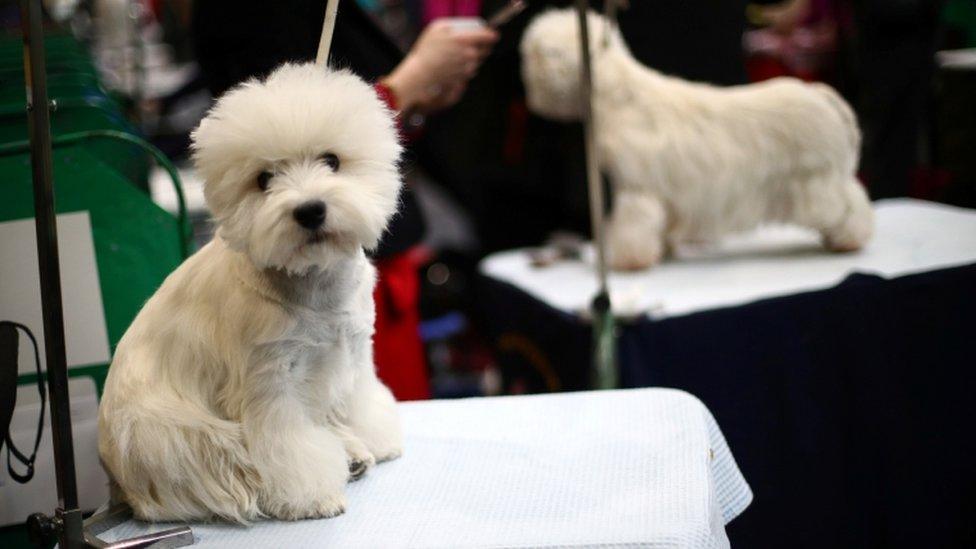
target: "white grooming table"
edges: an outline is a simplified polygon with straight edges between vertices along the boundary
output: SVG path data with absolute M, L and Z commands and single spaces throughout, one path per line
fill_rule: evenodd
M 707 247 L 686 247 L 660 265 L 644 272 L 612 274 L 610 282 L 615 311 L 631 316 L 619 326 L 618 371 L 623 386 L 664 386 L 685 389 L 700 397 L 716 415 L 759 497 L 730 535 L 739 546 L 812 548 L 884 546 L 915 547 L 971 547 L 972 516 L 957 512 L 971 503 L 973 438 L 958 417 L 976 417 L 972 347 L 973 312 L 976 308 L 976 211 L 915 200 L 887 200 L 876 203 L 876 234 L 864 251 L 837 255 L 824 250 L 817 236 L 795 228 L 766 228 Z M 498 350 L 497 359 L 507 387 L 534 390 L 589 387 L 591 330 L 584 313 L 595 291 L 592 262 L 568 260 L 543 269 L 532 268 L 527 250 L 493 254 L 481 264 L 484 319 Z
M 835 254 L 823 250 L 818 234 L 796 227 L 765 227 L 756 231 L 728 238 L 712 246 L 684 246 L 660 265 L 646 271 L 610 274 L 611 299 L 618 314 L 627 317 L 646 315 L 657 319 L 747 303 L 756 300 L 833 287 L 854 271 L 893 277 L 967 264 L 976 262 L 976 211 L 912 199 L 895 199 L 876 202 L 876 233 L 869 245 L 859 253 Z M 587 310 L 596 291 L 591 254 L 584 254 L 584 260 L 564 261 L 545 268 L 533 268 L 528 250 L 515 250 L 495 254 L 485 259 L 479 267 L 484 275 L 513 285 L 549 306 L 570 314 L 577 314 Z
M 212 524 L 191 524 L 198 548 L 233 547 L 641 547 L 720 548 L 730 546 L 723 527 L 749 505 L 753 496 L 707 407 L 687 393 L 665 389 L 633 390 L 401 403 L 400 409 L 405 432 L 405 455 L 398 460 L 377 466 L 363 479 L 348 486 L 348 511 L 338 518 L 292 522 L 263 521 L 248 527 Z M 172 527 L 130 521 L 102 535 L 108 541 Z

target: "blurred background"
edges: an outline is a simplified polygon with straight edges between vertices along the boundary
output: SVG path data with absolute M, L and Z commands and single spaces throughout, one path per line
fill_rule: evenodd
M 91 338 L 105 342 L 69 359 L 79 394 L 96 404 L 112 350 L 143 302 L 184 257 L 214 236 L 198 178 L 190 161 L 190 134 L 221 91 L 268 63 L 311 58 L 306 27 L 293 27 L 295 20 L 311 21 L 315 39 L 325 2 L 265 2 L 198 0 L 45 0 L 48 79 L 56 107 L 51 120 L 55 141 L 54 172 L 59 212 L 88 212 L 76 227 L 92 235 L 70 241 L 62 253 L 94 249 L 95 279 L 71 281 L 79 295 L 98 295 L 94 313 L 105 319 Z M 527 110 L 520 74 L 518 42 L 533 14 L 568 2 L 531 1 L 528 10 L 500 28 L 497 42 L 455 105 L 402 120 L 407 143 L 404 167 L 417 235 L 391 255 L 415 290 L 383 285 L 377 295 L 391 328 L 419 334 L 420 356 L 400 359 L 403 346 L 392 341 L 380 373 L 400 398 L 448 398 L 580 389 L 588 387 L 589 333 L 585 318 L 511 296 L 511 286 L 487 276 L 478 266 L 493 253 L 588 238 L 589 224 L 581 127 L 538 118 Z M 632 52 L 642 63 L 666 73 L 724 87 L 784 76 L 831 83 L 855 108 L 865 136 L 859 175 L 873 199 L 911 198 L 976 209 L 976 0 L 789 0 L 750 3 L 744 0 L 631 0 L 619 23 Z M 623 374 L 623 385 L 671 385 L 694 389 L 716 414 L 757 493 L 756 508 L 731 526 L 730 537 L 745 547 L 770 546 L 774 534 L 788 528 L 814 532 L 809 547 L 889 547 L 902 545 L 899 514 L 871 507 L 885 479 L 860 477 L 849 459 L 870 461 L 877 450 L 851 458 L 858 432 L 901 419 L 875 418 L 859 426 L 851 409 L 831 410 L 808 423 L 791 424 L 780 402 L 768 405 L 752 390 L 722 396 L 724 378 L 712 376 L 705 387 L 674 373 Z M 334 60 L 374 80 L 388 73 L 432 21 L 442 17 L 489 16 L 507 3 L 500 0 L 344 0 L 338 29 L 348 33 Z M 32 217 L 18 2 L 2 1 L 0 9 L 0 188 L 0 224 Z M 957 317 L 938 309 L 934 330 L 949 340 L 927 339 L 908 324 L 875 337 L 926 341 L 905 377 L 922 376 L 937 344 L 956 365 L 971 358 L 957 332 L 976 325 L 956 308 L 970 302 L 974 277 L 967 273 L 942 295 Z M 808 488 L 830 479 L 847 487 L 813 495 L 799 508 L 833 506 L 812 524 L 799 520 L 769 527 L 774 507 L 795 504 L 798 496 L 782 479 L 823 458 L 835 468 L 797 484 Z M 961 509 L 955 499 L 945 504 L 946 540 L 973 539 L 973 526 L 953 521 L 973 508 L 972 498 Z M 722 343 L 737 320 L 724 318 L 716 335 L 693 314 L 681 333 Z M 770 389 L 770 399 L 820 400 L 818 394 L 785 382 Z M 810 350 L 832 345 L 828 336 L 807 330 L 786 340 L 814 339 L 803 360 L 833 356 Z M 842 441 L 824 450 L 817 429 L 830 431 L 835 421 L 846 426 Z M 791 446 L 770 434 L 799 426 L 815 433 Z M 875 320 L 880 311 L 824 297 L 817 307 L 852 308 Z M 21 527 L 9 526 L 0 531 L 0 545 L 24 543 Z M 656 326 L 651 346 L 659 350 L 670 331 L 683 329 L 675 323 Z M 26 514 L 10 495 L 2 519 L 12 525 Z M 884 374 L 885 359 L 856 359 L 877 366 L 856 383 L 869 383 Z M 666 349 L 653 360 L 712 360 Z M 721 412 L 747 401 L 755 407 L 755 416 Z M 850 404 L 886 406 L 888 395 L 873 395 Z M 383 52 L 358 55 L 357 39 Z M 920 431 L 958 410 L 941 409 Z M 930 495 L 947 488 L 935 483 L 912 493 Z M 971 473 L 954 490 L 976 489 Z M 33 382 L 29 368 L 21 368 L 20 383 Z M 916 508 L 899 497 L 898 512 Z M 910 381 L 891 391 L 901 399 Z M 951 391 L 968 388 L 971 375 Z M 77 304 L 84 325 L 85 304 Z M 264 59 L 261 51 L 282 52 Z

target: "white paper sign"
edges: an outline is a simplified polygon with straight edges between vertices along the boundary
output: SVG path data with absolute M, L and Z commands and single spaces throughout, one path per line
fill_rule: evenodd
M 57 215 L 61 282 L 65 330 L 67 362 L 69 367 L 109 363 L 110 353 L 90 220 L 88 211 Z M 0 223 L 0 319 L 15 321 L 28 326 L 37 338 L 43 367 L 46 363 L 44 357 L 43 324 L 34 218 Z M 18 374 L 35 372 L 33 351 L 27 338 L 21 335 Z
M 69 378 L 69 389 L 71 404 L 73 446 L 80 508 L 85 511 L 94 509 L 106 501 L 109 495 L 108 478 L 99 462 L 97 448 L 97 431 L 98 403 L 94 381 L 88 377 Z M 0 472 L 0 526 L 23 524 L 29 514 L 39 512 L 51 515 L 57 506 L 57 490 L 52 441 L 50 414 L 48 409 L 45 413 L 44 429 L 35 466 L 35 477 L 25 485 L 15 482 L 6 471 L 6 457 Z M 11 437 L 19 449 L 27 455 L 32 451 L 35 438 L 40 401 L 35 384 L 18 386 L 17 407 L 13 416 L 10 429 Z M 15 461 L 13 467 L 22 474 L 26 469 Z

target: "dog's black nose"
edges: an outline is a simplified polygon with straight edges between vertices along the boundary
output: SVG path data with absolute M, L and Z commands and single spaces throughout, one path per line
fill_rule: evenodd
M 324 202 L 316 200 L 307 202 L 299 206 L 294 210 L 293 215 L 298 224 L 307 229 L 311 230 L 315 230 L 321 227 L 324 223 L 326 216 L 326 206 Z

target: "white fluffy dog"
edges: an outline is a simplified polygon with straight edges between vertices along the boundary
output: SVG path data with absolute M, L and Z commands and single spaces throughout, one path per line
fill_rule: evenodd
M 195 163 L 205 180 L 205 195 L 219 229 L 215 238 L 168 277 L 133 322 L 116 349 L 100 408 L 99 451 L 113 482 L 113 497 L 130 503 L 137 516 L 150 520 L 224 519 L 243 523 L 261 517 L 296 519 L 333 516 L 345 511 L 344 485 L 375 463 L 401 454 L 401 435 L 393 396 L 375 377 L 372 355 L 374 269 L 363 251 L 376 245 L 398 204 L 400 149 L 392 115 L 368 85 L 350 73 L 303 65 L 284 65 L 263 81 L 252 80 L 223 95 L 194 134 Z
M 608 174 L 614 189 L 613 211 L 606 230 L 611 265 L 618 269 L 639 269 L 657 263 L 670 246 L 683 242 L 707 241 L 768 222 L 796 223 L 820 231 L 828 248 L 840 251 L 859 250 L 873 233 L 873 212 L 865 191 L 855 178 L 860 142 L 859 128 L 850 107 L 828 86 L 782 78 L 763 83 L 724 89 L 665 76 L 640 64 L 630 53 L 619 32 L 598 14 L 588 14 L 593 61 L 595 134 L 599 166 Z M 559 121 L 580 119 L 578 20 L 573 10 L 556 10 L 543 13 L 530 24 L 521 43 L 523 76 L 530 110 Z

